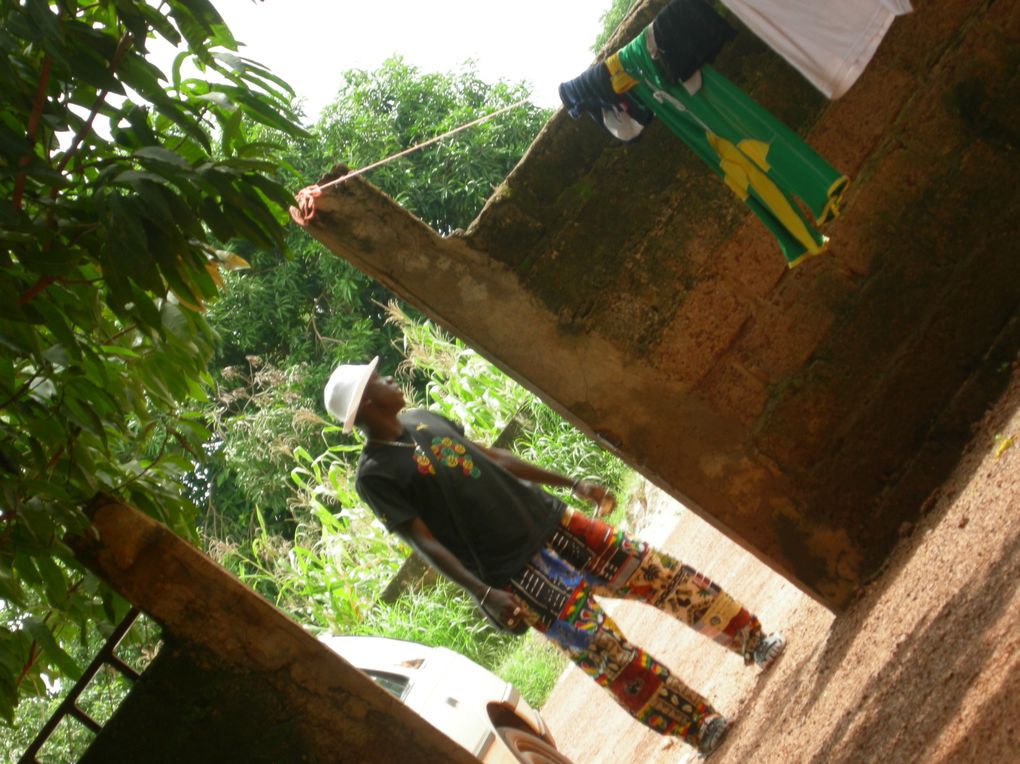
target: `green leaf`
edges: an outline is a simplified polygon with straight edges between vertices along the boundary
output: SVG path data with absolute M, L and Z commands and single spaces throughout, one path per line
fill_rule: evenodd
M 232 115 L 237 111 L 237 107 L 224 92 L 213 91 L 195 96 L 195 100 L 207 102 L 218 107 L 227 113 Z
M 58 18 L 45 0 L 26 0 L 25 7 L 47 51 L 51 55 L 60 63 L 65 63 L 63 42 L 64 44 L 63 33 Z
M 63 400 L 62 408 L 69 420 L 101 439 L 104 450 L 108 450 L 108 445 L 106 437 L 106 431 L 102 420 L 91 405 L 78 399 L 72 395 L 66 395 Z
M 14 557 L 14 563 L 13 568 L 20 580 L 31 587 L 37 587 L 43 585 L 43 579 L 39 573 L 33 556 L 30 556 L 31 549 L 38 549 L 40 545 L 29 542 L 24 545 L 29 548 L 20 550 Z
M 207 152 L 211 151 L 211 143 L 208 136 L 203 129 L 198 119 L 188 112 L 186 108 L 168 97 L 153 93 L 152 100 L 158 115 L 170 121 L 183 131 L 185 135 L 195 140 Z
M 45 584 L 47 597 L 51 603 L 63 603 L 67 595 L 67 582 L 61 569 L 48 555 L 40 555 L 34 559 Z
M 248 116 L 258 122 L 296 137 L 310 137 L 308 133 L 293 123 L 277 108 L 258 97 L 246 89 L 224 87 L 223 91 L 231 95 L 233 101 L 239 104 Z
M 185 62 L 189 60 L 191 53 L 188 51 L 182 51 L 175 56 L 171 71 L 171 79 L 174 89 L 179 90 L 181 87 L 181 70 Z
M 75 680 L 81 676 L 81 669 L 73 659 L 60 646 L 47 626 L 40 619 L 30 618 L 25 623 L 24 627 L 40 649 L 44 658 L 49 662 L 57 667 L 68 677 Z
M 41 250 L 26 261 L 25 266 L 34 273 L 42 275 L 59 276 L 67 274 L 83 257 L 83 252 L 78 248 L 57 246 Z
M 108 391 L 93 384 L 90 380 L 77 377 L 74 381 L 74 393 L 79 396 L 111 419 L 116 417 L 121 406 L 121 402 L 117 401 Z
M 257 62 L 250 59 L 242 59 L 246 66 L 247 73 L 253 75 L 259 79 L 267 81 L 279 87 L 288 95 L 292 97 L 296 95 L 294 89 L 286 82 L 282 79 L 272 74 L 272 72 Z
M 116 345 L 99 345 L 98 348 L 102 353 L 129 359 L 135 359 L 140 357 L 139 353 L 133 349 Z
M 146 231 L 140 219 L 139 205 L 135 197 L 117 194 L 109 196 L 106 206 L 110 213 L 109 232 L 105 249 L 106 256 L 121 272 L 118 276 L 127 275 L 144 288 L 157 293 L 162 290 L 162 283 L 153 265 L 153 260 Z
M 84 24 L 76 22 L 68 26 L 75 39 L 74 55 L 69 59 L 76 75 L 97 90 L 106 90 L 121 95 L 126 92 L 119 79 L 111 72 L 110 59 L 116 47 L 116 42 L 108 35 L 102 34 Z
M 235 72 L 242 72 L 246 71 L 248 67 L 243 58 L 233 53 L 225 51 L 213 52 L 212 56 L 214 60 L 223 64 Z
M 10 725 L 14 725 L 14 712 L 17 701 L 17 694 L 18 688 L 9 673 L 6 675 L 0 675 L 0 716 Z
M 158 143 L 158 139 L 156 135 L 153 131 L 149 122 L 149 108 L 135 104 L 126 104 L 126 110 L 123 116 L 128 122 L 138 139 L 139 143 L 153 145 Z
M 221 149 L 223 153 L 229 155 L 234 153 L 235 144 L 239 139 L 243 138 L 242 125 L 243 113 L 239 110 L 233 109 L 227 119 L 221 122 L 221 129 L 222 133 L 221 142 Z
M 18 303 L 21 290 L 18 284 L 4 278 L 0 278 L 0 319 L 18 322 L 26 320 L 25 313 Z M 30 350 L 32 346 L 27 339 L 29 333 L 27 329 L 0 325 L 0 343 L 16 350 Z
M 160 10 L 156 8 L 143 3 L 136 6 L 146 20 L 160 36 L 176 47 L 180 45 L 182 38 L 173 25 Z
M 15 372 L 13 360 L 10 357 L 0 356 L 0 396 L 6 398 L 9 394 L 14 392 L 15 386 Z
M 130 294 L 132 301 L 132 316 L 141 326 L 153 329 L 161 336 L 163 331 L 162 320 L 159 310 L 151 295 L 144 292 L 136 286 L 132 286 Z
M 149 146 L 136 150 L 133 155 L 139 159 L 145 160 L 157 167 L 162 166 L 184 171 L 185 173 L 189 173 L 193 171 L 192 166 L 178 154 L 161 146 Z
M 23 602 L 24 593 L 19 582 L 13 573 L 4 557 L 0 556 L 0 598 L 9 603 L 20 604 Z
M 271 200 L 285 209 L 294 203 L 294 196 L 292 192 L 282 185 L 262 175 L 249 175 L 246 179 L 252 185 L 261 191 Z
M 117 69 L 117 75 L 125 84 L 147 100 L 168 100 L 162 82 L 165 78 L 162 72 L 136 51 L 130 51 L 122 57 Z
M 0 150 L 4 155 L 13 159 L 21 160 L 32 155 L 32 149 L 23 132 L 16 131 L 0 121 Z M 13 208 L 5 201 L 4 206 L 13 213 Z
M 49 363 L 57 366 L 66 367 L 69 361 L 67 352 L 63 345 L 55 344 L 44 349 L 41 356 Z

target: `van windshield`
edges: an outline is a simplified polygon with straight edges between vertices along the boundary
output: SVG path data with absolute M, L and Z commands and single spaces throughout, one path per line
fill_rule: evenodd
M 366 672 L 371 679 L 378 685 L 392 694 L 399 699 L 401 699 L 407 687 L 409 681 L 407 677 L 402 675 L 390 673 L 370 670 Z

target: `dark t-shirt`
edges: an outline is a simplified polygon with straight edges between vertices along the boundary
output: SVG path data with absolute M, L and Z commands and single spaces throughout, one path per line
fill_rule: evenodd
M 408 445 L 367 444 L 358 463 L 356 491 L 390 531 L 418 516 L 437 540 L 453 553 L 467 569 L 490 586 L 503 586 L 544 543 L 556 526 L 564 505 L 558 499 L 533 484 L 521 480 L 493 462 L 464 436 L 461 428 L 445 418 L 420 409 L 403 411 L 398 417 L 406 430 L 399 441 Z

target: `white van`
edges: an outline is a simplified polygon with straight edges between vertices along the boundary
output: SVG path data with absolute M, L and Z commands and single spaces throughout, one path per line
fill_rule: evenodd
M 432 648 L 413 642 L 371 636 L 320 636 L 321 641 L 435 727 L 487 764 L 572 764 L 556 750 L 555 743 L 540 715 L 524 700 L 513 686 L 462 655 L 441 647 Z

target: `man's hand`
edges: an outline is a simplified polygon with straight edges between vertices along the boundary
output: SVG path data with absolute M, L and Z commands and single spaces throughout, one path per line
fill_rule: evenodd
M 601 517 L 612 511 L 616 505 L 616 499 L 607 488 L 593 481 L 583 480 L 572 482 L 570 478 L 524 461 L 505 449 L 489 447 L 476 443 L 474 445 L 496 463 L 520 479 L 550 486 L 571 489 L 576 497 L 592 501 L 596 506 L 595 515 Z
M 616 505 L 616 498 L 606 487 L 593 481 L 581 480 L 573 487 L 573 494 L 579 498 L 591 501 L 596 505 L 595 516 L 601 517 L 612 512 Z
M 523 618 L 523 610 L 517 599 L 511 594 L 501 589 L 493 588 L 483 598 L 479 598 L 480 606 L 486 610 L 495 618 L 504 623 L 510 628 L 517 626 Z

